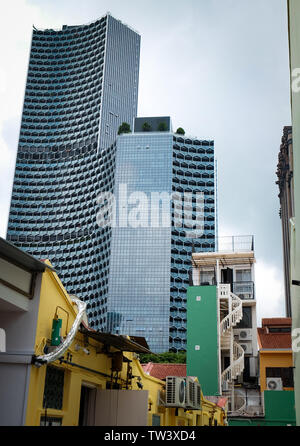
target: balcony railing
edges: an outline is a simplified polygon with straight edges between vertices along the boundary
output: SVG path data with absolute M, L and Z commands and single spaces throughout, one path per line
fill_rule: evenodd
M 250 252 L 254 251 L 254 235 L 246 235 L 244 236 L 224 236 L 212 238 L 210 241 L 211 245 L 209 251 L 223 253 L 227 253 Z M 193 239 L 193 252 L 198 253 L 203 251 L 203 247 L 198 245 L 201 241 L 201 237 Z M 203 242 L 207 242 L 206 238 Z
M 228 236 L 218 237 L 216 241 L 216 247 L 218 252 L 243 252 L 254 251 L 254 236 L 252 235 L 246 236 L 248 235 L 244 236 Z
M 232 291 L 233 293 L 243 300 L 251 300 L 255 299 L 254 286 L 254 282 L 250 281 L 242 281 L 238 282 L 233 282 Z
M 237 281 L 232 283 L 232 292 L 236 295 L 243 300 L 255 300 L 255 296 L 254 281 Z M 199 286 L 216 285 L 217 283 L 216 276 L 214 276 L 209 279 L 202 278 L 197 277 L 193 277 L 193 269 L 189 269 L 189 286 Z

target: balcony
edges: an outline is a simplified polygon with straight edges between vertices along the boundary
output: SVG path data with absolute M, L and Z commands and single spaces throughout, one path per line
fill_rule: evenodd
M 228 236 L 218 237 L 216 241 L 217 248 L 218 252 L 243 252 L 254 251 L 254 236 L 250 235 L 251 236 Z
M 240 299 L 245 300 L 253 300 L 255 299 L 254 286 L 254 282 L 250 281 L 245 281 L 241 282 L 233 282 L 232 287 L 232 292 L 240 298 Z
M 244 236 L 223 236 L 215 238 L 215 252 L 220 253 L 233 253 L 254 252 L 254 235 L 246 235 Z M 197 242 L 201 241 L 201 237 L 193 239 L 193 252 L 197 253 L 202 251 L 202 248 L 197 247 Z
M 231 285 L 231 291 L 236 295 L 242 300 L 255 300 L 255 296 L 254 281 L 236 281 L 227 285 Z M 217 285 L 217 279 L 214 273 L 209 277 L 202 278 L 197 275 L 193 277 L 193 269 L 189 269 L 189 286 L 202 286 Z M 222 280 L 219 285 L 223 285 Z

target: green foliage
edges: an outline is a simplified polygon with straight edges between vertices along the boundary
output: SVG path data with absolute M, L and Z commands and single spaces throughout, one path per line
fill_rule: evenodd
M 142 127 L 144 132 L 152 131 L 151 130 L 152 128 L 148 122 L 144 122 L 143 127 Z
M 185 134 L 185 130 L 183 128 L 179 127 L 176 132 L 176 134 L 186 135 Z
M 158 131 L 167 131 L 168 128 L 165 122 L 160 122 L 158 126 Z
M 185 364 L 186 362 L 186 352 L 172 353 L 174 352 L 164 352 L 166 353 L 154 354 L 140 354 L 140 362 L 144 364 L 145 363 L 151 362 L 156 363 L 174 363 Z
M 129 124 L 125 122 L 123 122 L 120 126 L 118 131 L 118 135 L 122 134 L 123 133 L 131 133 L 131 129 Z

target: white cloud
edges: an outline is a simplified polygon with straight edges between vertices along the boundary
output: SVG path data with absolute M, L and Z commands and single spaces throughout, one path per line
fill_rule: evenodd
M 54 17 L 49 14 L 45 14 L 40 7 L 32 5 L 27 0 L 12 0 L 4 4 L 2 10 L 0 17 L 0 50 L 1 58 L 0 81 L 0 236 L 5 237 L 13 177 L 14 173 L 14 168 L 23 102 L 27 71 L 32 29 L 34 23 L 39 27 L 46 27 L 57 22 L 59 16 Z
M 261 319 L 271 317 L 285 317 L 284 285 L 282 272 L 275 266 L 265 262 L 261 258 L 257 260 L 255 268 L 255 282 L 257 306 L 257 321 L 259 326 L 261 326 Z

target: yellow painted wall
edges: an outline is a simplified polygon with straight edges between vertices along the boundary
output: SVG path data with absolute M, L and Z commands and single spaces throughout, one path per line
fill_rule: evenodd
M 88 338 L 88 344 L 83 334 L 78 332 L 68 351 L 72 356 L 72 362 L 97 371 L 108 376 L 103 376 L 56 361 L 50 365 L 65 369 L 65 380 L 63 402 L 63 407 L 61 411 L 47 409 L 47 416 L 62 417 L 62 425 L 67 426 L 78 426 L 81 388 L 83 382 L 91 384 L 100 389 L 106 389 L 106 382 L 110 381 L 111 369 L 111 358 L 106 354 L 98 352 L 104 346 L 95 340 Z M 123 355 L 131 360 L 132 372 L 134 376 L 140 376 L 143 384 L 143 390 L 148 390 L 148 425 L 152 426 L 152 414 L 160 415 L 161 426 L 181 426 L 209 425 L 209 419 L 215 418 L 220 426 L 225 424 L 225 415 L 223 410 L 202 397 L 203 411 L 185 411 L 181 409 L 177 410 L 179 415 L 175 416 L 175 409 L 162 407 L 158 403 L 158 391 L 164 389 L 164 382 L 145 374 L 135 354 L 127 352 Z M 35 346 L 35 355 L 42 355 L 46 341 L 51 339 L 52 322 L 56 312 L 63 321 L 61 335 L 65 337 L 76 317 L 77 313 L 73 304 L 57 275 L 47 269 L 43 275 L 41 290 L 36 339 Z M 40 418 L 46 414 L 43 405 L 43 399 L 46 370 L 46 364 L 40 367 L 32 366 L 31 371 L 27 408 L 26 425 L 31 426 L 40 426 Z M 119 382 L 125 384 L 128 364 L 124 363 Z M 76 351 L 75 346 L 77 344 L 88 349 L 91 354 L 87 355 L 82 350 Z M 132 390 L 138 390 L 137 379 L 133 379 Z
M 260 382 L 261 392 L 267 391 L 266 380 L 266 367 L 293 367 L 293 361 L 292 350 L 282 351 L 275 350 L 269 351 L 260 351 Z M 284 390 L 293 390 L 293 388 L 284 388 Z

